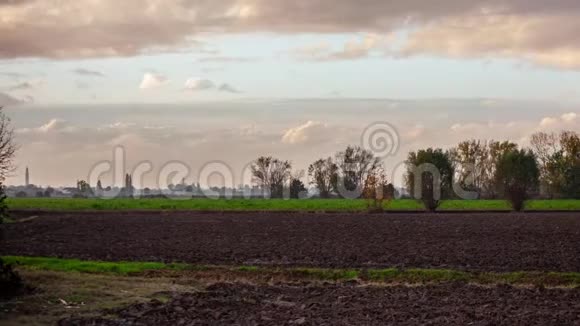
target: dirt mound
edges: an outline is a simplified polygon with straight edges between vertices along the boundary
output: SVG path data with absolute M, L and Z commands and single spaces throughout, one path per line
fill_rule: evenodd
M 167 303 L 155 301 L 145 304 L 137 304 L 117 312 L 114 318 L 65 319 L 60 322 L 61 326 L 84 325 L 419 325 L 570 325 L 580 323 L 580 290 L 544 289 L 525 289 L 503 286 L 489 288 L 460 284 L 449 284 L 420 287 L 379 287 L 339 285 L 289 285 L 259 286 L 239 284 L 217 284 L 208 288 L 206 292 L 177 295 Z

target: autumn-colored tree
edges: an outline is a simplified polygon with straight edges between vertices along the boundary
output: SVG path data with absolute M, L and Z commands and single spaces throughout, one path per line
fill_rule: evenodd
M 394 197 L 393 185 L 389 184 L 385 171 L 381 168 L 378 168 L 367 175 L 363 192 L 363 198 L 367 200 L 368 211 L 379 212 L 383 211 L 385 201 L 391 201 Z
M 532 147 L 539 163 L 541 184 L 544 194 L 551 198 L 558 197 L 565 197 L 576 198 L 580 197 L 580 191 L 577 173 L 580 169 L 580 136 L 575 132 L 569 131 L 565 131 L 558 135 L 554 133 L 549 134 L 542 132 L 537 133 L 532 136 L 531 141 Z

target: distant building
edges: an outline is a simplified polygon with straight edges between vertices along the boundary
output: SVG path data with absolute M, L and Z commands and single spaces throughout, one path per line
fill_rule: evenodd
M 27 166 L 26 168 L 25 175 L 25 186 L 29 186 L 30 182 L 29 170 Z

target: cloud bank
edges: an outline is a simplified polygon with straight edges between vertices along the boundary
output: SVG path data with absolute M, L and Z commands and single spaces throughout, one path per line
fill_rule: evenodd
M 29 103 L 33 101 L 32 97 L 27 97 L 24 99 L 19 99 L 11 95 L 6 93 L 0 92 L 0 106 L 13 106 L 25 104 Z
M 3 2 L 0 17 L 0 58 L 40 57 L 61 59 L 118 56 L 132 56 L 148 52 L 173 51 L 198 45 L 197 39 L 201 34 L 267 32 L 292 34 L 303 33 L 369 33 L 383 35 L 403 30 L 408 36 L 401 45 L 391 49 L 393 55 L 404 56 L 429 54 L 462 58 L 497 57 L 523 59 L 535 64 L 565 69 L 580 69 L 580 2 L 573 0 L 451 0 L 429 1 L 418 0 L 398 1 L 370 0 L 353 1 L 349 0 L 225 0 L 203 1 L 173 0 L 127 0 L 123 1 L 103 0 L 28 0 Z M 347 44 L 342 51 L 328 54 L 338 58 L 355 58 L 363 56 L 370 46 L 368 42 Z
M 110 106 L 101 110 L 84 110 L 81 115 L 77 106 L 67 108 L 29 107 L 24 110 L 17 107 L 7 107 L 6 111 L 15 123 L 17 140 L 21 147 L 17 160 L 18 166 L 31 166 L 35 183 L 56 185 L 73 184 L 78 179 L 86 178 L 89 170 L 96 163 L 110 159 L 115 146 L 123 146 L 127 151 L 128 169 L 141 161 L 151 161 L 157 168 L 170 161 L 183 161 L 195 171 L 211 161 L 223 161 L 239 173 L 247 163 L 261 155 L 271 155 L 292 161 L 297 169 L 306 169 L 314 160 L 331 155 L 350 144 L 360 145 L 365 127 L 380 121 L 392 123 L 398 131 L 401 142 L 399 153 L 385 161 L 389 174 L 405 159 L 408 151 L 431 146 L 447 148 L 467 139 L 511 140 L 526 146 L 533 132 L 541 131 L 580 130 L 580 110 L 560 107 L 552 103 L 534 103 L 494 100 L 494 107 L 489 107 L 489 101 L 440 100 L 410 101 L 312 101 L 230 103 L 168 106 L 161 110 L 153 110 L 154 106 L 143 106 L 137 111 L 133 105 Z M 10 181 L 21 183 L 23 177 L 21 173 Z M 152 185 L 157 180 L 147 179 L 147 184 Z M 303 112 L 299 117 L 288 112 Z M 492 115 L 498 120 L 486 121 Z M 489 113 L 502 112 L 497 117 Z M 45 157 L 52 157 L 49 163 Z

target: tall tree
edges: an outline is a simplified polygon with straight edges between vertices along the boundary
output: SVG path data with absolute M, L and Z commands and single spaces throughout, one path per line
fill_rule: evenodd
M 505 153 L 499 159 L 495 176 L 498 185 L 501 192 L 512 204 L 514 210 L 519 211 L 523 209 L 524 203 L 533 191 L 537 190 L 539 183 L 539 179 L 540 173 L 535 155 L 531 150 L 513 150 Z
M 290 198 L 295 199 L 300 199 L 307 191 L 307 190 L 304 184 L 299 178 L 295 178 L 293 177 L 290 183 Z
M 483 192 L 484 183 L 486 179 L 486 163 L 489 153 L 487 142 L 479 140 L 471 140 L 461 142 L 454 148 L 449 151 L 454 164 L 456 175 L 456 181 L 464 190 L 477 192 L 479 197 L 481 197 Z
M 288 161 L 284 161 L 271 157 L 260 157 L 252 163 L 251 166 L 252 175 L 255 183 L 265 191 L 269 192 L 270 198 L 282 198 L 284 194 L 284 186 L 288 183 L 291 176 L 291 163 Z
M 388 183 L 387 175 L 383 168 L 377 168 L 372 172 L 368 175 L 364 185 L 363 196 L 367 201 L 368 206 L 369 210 L 376 212 L 383 212 L 383 204 L 385 200 L 389 200 L 393 199 L 394 195 L 394 189 L 393 185 Z
M 560 135 L 543 133 L 537 133 L 533 135 L 531 141 L 532 147 L 539 163 L 541 183 L 544 193 L 551 197 L 570 197 L 574 198 L 579 196 L 578 182 L 576 177 L 577 172 L 580 168 L 580 137 L 576 132 L 568 131 L 564 131 Z
M 485 197 L 492 199 L 498 197 L 499 192 L 495 177 L 499 160 L 506 153 L 517 149 L 519 145 L 508 141 L 501 142 L 492 140 L 488 144 L 487 156 L 483 163 L 483 173 L 482 192 Z
M 318 190 L 321 198 L 329 198 L 332 193 L 336 191 L 335 187 L 337 183 L 338 173 L 338 167 L 330 156 L 326 159 L 320 159 L 313 163 L 309 167 L 308 172 L 310 179 L 310 183 L 315 186 Z
M 565 131 L 560 135 L 560 143 L 562 147 L 565 165 L 565 181 L 563 189 L 563 193 L 566 197 L 573 198 L 580 198 L 580 137 L 577 132 Z
M 561 190 L 564 176 L 560 171 L 560 168 L 565 168 L 560 164 L 562 163 L 560 154 L 561 148 L 559 142 L 558 136 L 554 133 L 549 134 L 544 132 L 539 132 L 531 135 L 531 145 L 539 163 L 541 187 L 542 187 L 547 195 L 552 198 Z
M 439 149 L 428 148 L 427 149 L 409 153 L 406 163 L 407 167 L 406 182 L 407 188 L 411 195 L 417 199 L 421 199 L 427 210 L 434 211 L 439 205 L 441 199 L 452 197 L 452 190 L 454 170 L 450 152 Z
M 83 197 L 89 197 L 93 195 L 93 193 L 91 187 L 89 183 L 83 180 L 79 180 L 78 182 L 77 180 L 77 186 L 78 194 Z
M 361 196 L 364 189 L 364 183 L 368 176 L 381 166 L 380 158 L 375 157 L 374 153 L 358 146 L 349 146 L 343 151 L 336 154 L 336 165 L 338 166 L 339 172 L 336 189 L 341 197 L 357 195 L 355 197 L 359 198 Z

